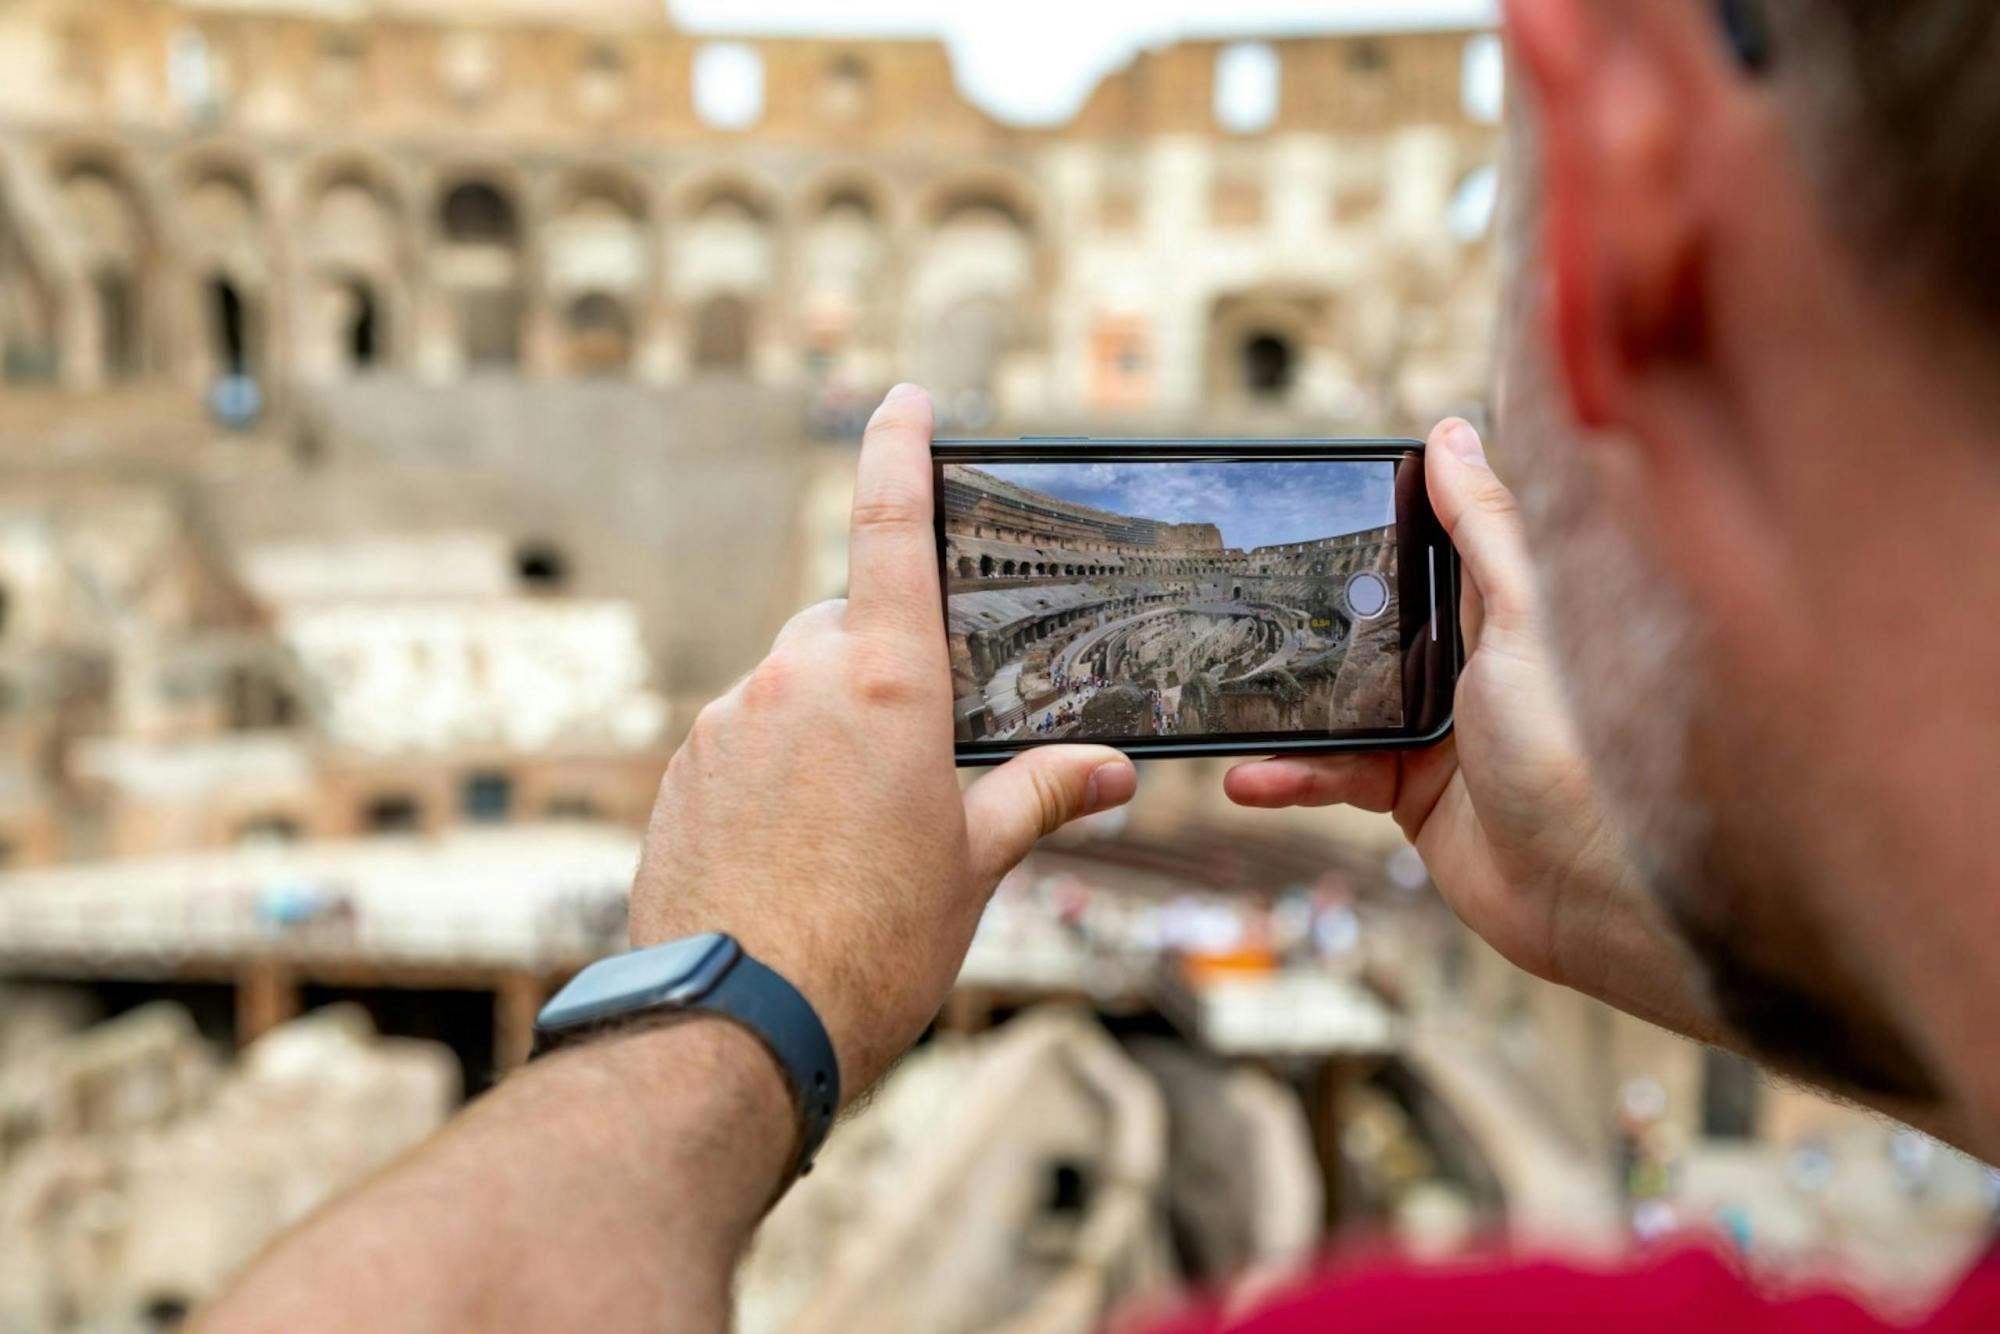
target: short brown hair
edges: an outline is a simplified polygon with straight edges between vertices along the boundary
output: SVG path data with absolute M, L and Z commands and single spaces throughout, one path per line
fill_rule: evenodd
M 2000 340 L 2000 5 L 1993 0 L 1762 0 L 1775 42 L 1771 75 L 1792 101 L 1837 217 L 1853 231 L 1866 259 L 1893 278 L 1908 279 Z

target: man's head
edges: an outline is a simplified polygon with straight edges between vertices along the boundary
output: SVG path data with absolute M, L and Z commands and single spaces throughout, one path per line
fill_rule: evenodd
M 1501 449 L 1514 459 L 1575 705 L 1595 764 L 1649 874 L 1706 964 L 1728 1016 L 1772 1056 L 1912 1100 L 1948 1094 L 2000 1111 L 2000 1071 L 1985 1017 L 2000 998 L 2000 971 L 1986 955 L 2000 907 L 1985 825 L 2000 801 L 2000 246 L 2000 8 L 1979 0 L 1508 0 L 1518 119 Z

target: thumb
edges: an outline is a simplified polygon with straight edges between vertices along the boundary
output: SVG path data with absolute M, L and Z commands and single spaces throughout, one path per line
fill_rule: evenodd
M 1485 624 L 1504 629 L 1520 629 L 1529 621 L 1533 602 L 1533 575 L 1525 534 L 1514 495 L 1489 466 L 1480 437 L 1470 424 L 1456 417 L 1440 424 L 1430 437 L 1426 469 L 1432 506 L 1455 546 L 1483 604 Z
M 994 885 L 1027 855 L 1037 841 L 1077 818 L 1126 804 L 1137 792 L 1137 773 L 1131 759 L 1112 749 L 1090 746 L 1051 746 L 1030 751 L 977 781 L 965 792 L 965 803 L 971 868 L 982 884 Z

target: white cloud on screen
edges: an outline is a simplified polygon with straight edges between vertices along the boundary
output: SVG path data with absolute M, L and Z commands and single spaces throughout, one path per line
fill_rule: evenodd
M 980 470 L 1012 484 L 1063 500 L 1131 517 L 1175 523 L 1214 523 L 1221 529 L 1226 545 L 1241 550 L 1315 540 L 1394 524 L 1394 467 L 1391 463 L 1296 462 L 1020 464 L 981 464 Z

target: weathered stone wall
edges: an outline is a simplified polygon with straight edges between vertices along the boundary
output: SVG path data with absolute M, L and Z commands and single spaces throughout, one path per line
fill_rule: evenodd
M 149 1328 L 215 1294 L 230 1274 L 281 1230 L 436 1129 L 459 1100 L 458 1072 L 449 1051 L 426 1043 L 378 1040 L 358 1009 L 325 1009 L 277 1030 L 247 1050 L 237 1068 L 226 1071 L 181 1009 L 162 1003 L 62 1036 L 0 1024 L 0 1310 L 0 1329 Z
M 443 381 L 500 367 L 544 378 L 617 375 L 658 383 L 717 370 L 811 388 L 836 413 L 900 375 L 931 384 L 951 421 L 1106 412 L 1185 418 L 1199 408 L 1308 417 L 1378 430 L 1480 398 L 1490 315 L 1490 246 L 1451 224 L 1454 197 L 1493 158 L 1495 129 L 1469 113 L 1461 93 L 1470 32 L 1276 41 L 1280 97 L 1268 126 L 1227 130 L 1212 111 L 1222 43 L 1191 42 L 1148 53 L 1104 83 L 1072 124 L 1028 131 L 997 124 L 958 94 L 944 47 L 927 41 L 744 40 L 729 45 L 762 69 L 760 104 L 742 125 L 703 120 L 692 95 L 717 44 L 674 31 L 661 17 L 461 6 L 379 9 L 358 20 L 280 4 L 220 7 L 137 0 L 77 6 L 37 0 L 0 11 L 0 334 L 8 376 L 80 387 L 167 377 L 203 389 L 225 374 L 253 376 L 272 391 L 390 371 Z

